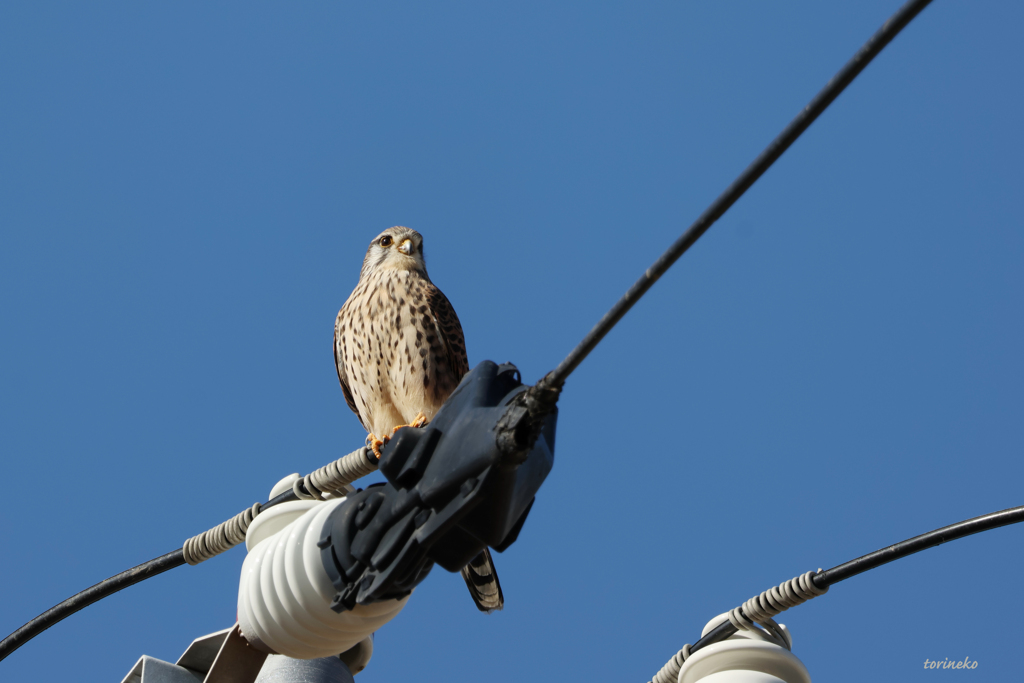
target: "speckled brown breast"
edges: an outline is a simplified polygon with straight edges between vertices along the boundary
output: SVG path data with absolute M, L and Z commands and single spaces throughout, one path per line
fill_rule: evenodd
M 454 309 L 441 291 L 420 271 L 389 268 L 365 274 L 339 312 L 335 328 L 334 354 L 339 378 L 348 404 L 367 430 L 379 436 L 391 433 L 393 427 L 410 423 L 420 411 L 430 420 L 469 370 L 462 328 Z

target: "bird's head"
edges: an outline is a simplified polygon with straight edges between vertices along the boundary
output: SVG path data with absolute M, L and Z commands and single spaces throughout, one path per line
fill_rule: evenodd
M 396 226 L 387 229 L 375 238 L 370 244 L 365 257 L 361 273 L 361 278 L 372 272 L 391 268 L 399 270 L 417 270 L 426 275 L 426 269 L 423 251 L 423 238 L 417 231 L 401 226 Z

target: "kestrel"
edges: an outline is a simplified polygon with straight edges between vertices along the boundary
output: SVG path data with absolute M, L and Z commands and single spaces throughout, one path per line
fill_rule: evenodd
M 400 426 L 421 426 L 433 418 L 469 369 L 464 337 L 458 317 L 445 295 L 432 283 L 426 271 L 421 234 L 412 229 L 396 226 L 384 231 L 371 242 L 364 259 L 357 286 L 338 313 L 335 324 L 334 349 L 336 369 L 347 404 L 370 434 L 367 441 L 379 458 L 379 448 Z M 488 548 L 461 571 L 478 609 L 489 611 L 503 608 L 503 596 Z

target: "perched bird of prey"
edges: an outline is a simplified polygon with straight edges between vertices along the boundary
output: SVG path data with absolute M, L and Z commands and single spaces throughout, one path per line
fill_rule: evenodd
M 334 353 L 337 372 L 347 404 L 370 434 L 367 441 L 379 458 L 379 448 L 401 426 L 421 426 L 432 419 L 469 370 L 463 331 L 453 306 L 427 275 L 421 234 L 401 225 L 384 231 L 371 242 L 363 262 L 358 284 L 340 310 L 335 322 Z M 461 571 L 478 609 L 489 612 L 503 607 L 503 596 L 488 548 Z

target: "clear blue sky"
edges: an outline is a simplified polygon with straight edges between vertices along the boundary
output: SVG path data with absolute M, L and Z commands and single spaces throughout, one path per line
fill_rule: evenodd
M 0 388 L 0 630 L 4 634 L 81 588 L 156 556 L 261 499 L 282 475 L 309 471 L 358 446 L 365 435 L 342 399 L 330 351 L 334 316 L 354 285 L 368 240 L 388 226 L 405 223 L 424 234 L 430 275 L 453 302 L 465 329 L 471 362 L 513 360 L 531 383 L 556 364 L 611 304 L 765 145 L 899 5 L 870 3 L 372 3 L 7 3 L 0 7 Z M 375 658 L 358 680 L 645 681 L 710 618 L 778 582 L 961 519 L 1023 503 L 1024 269 L 1021 5 L 935 1 L 783 158 L 650 293 L 571 378 L 562 396 L 556 462 L 517 544 L 497 559 L 508 607 L 498 615 L 477 614 L 459 577 L 436 568 L 399 618 L 377 633 Z M 818 681 L 934 681 L 924 659 L 975 659 L 974 681 L 1020 678 L 1018 637 L 1006 617 L 1024 609 L 1024 528 L 1009 527 L 935 549 L 835 586 L 828 595 L 784 615 L 801 658 Z M 193 638 L 233 623 L 241 548 L 204 564 L 176 569 L 72 616 L 0 664 L 3 681 L 119 681 L 142 653 L 173 661 Z

